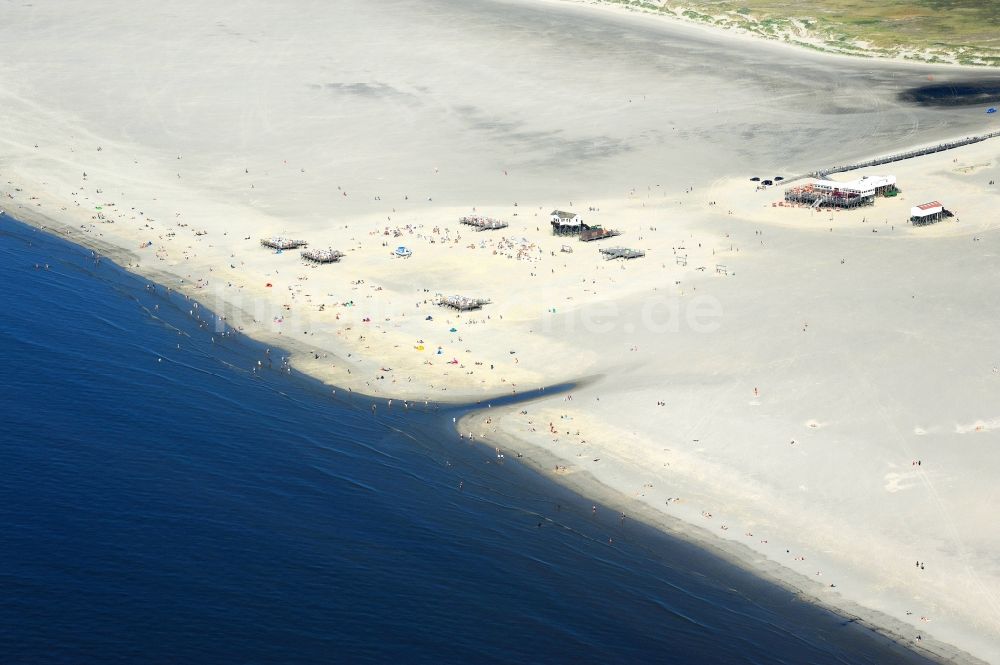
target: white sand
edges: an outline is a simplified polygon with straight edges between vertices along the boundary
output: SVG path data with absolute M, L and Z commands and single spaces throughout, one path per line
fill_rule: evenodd
M 605 327 L 585 326 L 574 338 L 584 354 L 602 352 L 602 359 L 589 370 L 604 377 L 566 395 L 542 400 L 530 406 L 491 411 L 492 424 L 468 421 L 463 427 L 510 450 L 522 450 L 551 476 L 565 478 L 581 472 L 643 505 L 708 529 L 822 584 L 809 591 L 827 602 L 857 613 L 855 602 L 884 615 L 867 619 L 884 623 L 886 616 L 912 626 L 905 636 L 932 635 L 992 661 L 1000 657 L 1000 545 L 992 503 L 998 459 L 997 440 L 1000 364 L 991 337 L 1000 309 L 997 284 L 998 194 L 990 179 L 1000 181 L 1000 144 L 993 142 L 893 165 L 904 194 L 858 211 L 832 213 L 772 207 L 781 191 L 756 192 L 741 181 L 724 182 L 700 197 L 738 211 L 733 218 L 706 215 L 705 224 L 729 235 L 739 252 L 724 256 L 728 276 L 706 271 L 681 301 L 682 322 L 674 329 L 656 330 L 668 311 L 656 292 L 617 301 Z M 910 207 L 939 197 L 957 218 L 919 229 L 905 223 Z M 717 331 L 696 330 L 682 319 L 696 292 L 718 305 Z M 553 336 L 582 326 L 570 313 L 550 326 Z
M 1000 659 L 1000 533 L 990 515 L 1000 392 L 1000 358 L 992 357 L 991 323 L 997 319 L 996 214 L 997 142 L 880 169 L 897 174 L 904 196 L 862 211 L 833 214 L 772 207 L 780 191 L 755 192 L 747 176 L 797 172 L 994 127 L 979 107 L 944 110 L 903 107 L 894 98 L 905 87 L 967 74 L 959 70 L 839 59 L 619 13 L 560 3 L 427 1 L 301 3 L 295 14 L 259 0 L 207 11 L 200 3 L 102 2 L 6 8 L 4 38 L 9 64 L 0 69 L 0 185 L 6 210 L 25 220 L 70 230 L 77 241 L 125 248 L 131 269 L 187 291 L 246 331 L 294 352 L 293 365 L 334 384 L 365 393 L 408 399 L 468 400 L 599 374 L 586 388 L 493 418 L 493 424 L 537 447 L 529 456 L 567 481 L 584 477 L 647 504 L 649 520 L 664 512 L 751 548 L 755 567 L 823 580 L 823 601 L 860 604 L 917 634 L 956 645 L 984 659 Z M 550 236 L 547 212 L 568 208 L 624 234 L 599 246 Z M 261 236 L 297 236 L 347 253 L 341 264 L 315 267 L 259 247 Z M 909 206 L 938 197 L 962 220 L 917 230 L 905 223 Z M 489 297 L 495 302 L 480 312 L 457 315 L 432 304 L 437 293 Z M 510 221 L 507 230 L 477 233 L 456 223 L 472 209 Z M 628 263 L 601 261 L 596 249 L 611 243 L 644 249 L 648 256 Z M 389 255 L 401 243 L 415 252 L 406 260 Z

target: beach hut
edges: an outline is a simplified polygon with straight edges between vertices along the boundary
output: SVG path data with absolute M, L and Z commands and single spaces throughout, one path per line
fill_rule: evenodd
M 550 214 L 550 221 L 554 234 L 561 235 L 577 234 L 589 227 L 583 223 L 583 219 L 576 213 L 558 210 L 553 210 Z
M 933 201 L 927 203 L 912 207 L 910 213 L 910 221 L 915 225 L 922 225 L 932 223 L 938 221 L 947 215 L 947 212 L 939 201 Z
M 567 226 L 574 225 L 579 226 L 583 221 L 579 214 L 560 210 L 553 210 L 550 214 L 550 220 Z

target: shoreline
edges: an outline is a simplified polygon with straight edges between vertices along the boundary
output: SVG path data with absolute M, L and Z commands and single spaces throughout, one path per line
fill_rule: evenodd
M 884 613 L 867 607 L 774 560 L 749 547 L 711 533 L 693 521 L 655 509 L 606 484 L 587 471 L 564 474 L 551 472 L 553 467 L 570 465 L 571 461 L 509 431 L 488 428 L 484 423 L 485 418 L 509 416 L 516 407 L 510 406 L 484 409 L 482 404 L 511 395 L 507 393 L 462 393 L 455 391 L 444 395 L 430 394 L 412 399 L 430 399 L 441 405 L 465 405 L 472 410 L 455 425 L 459 435 L 475 430 L 479 434 L 477 443 L 513 450 L 527 449 L 523 461 L 542 477 L 560 484 L 583 497 L 589 497 L 638 519 L 648 526 L 684 540 L 713 553 L 739 568 L 801 596 L 809 602 L 818 605 L 902 644 L 912 651 L 948 662 L 979 664 L 987 662 L 952 644 L 934 638 L 932 629 L 928 632 L 921 631 Z M 24 213 L 16 220 L 108 257 L 124 270 L 154 281 L 212 309 L 212 305 L 201 300 L 199 291 L 176 274 L 139 265 L 134 251 L 97 238 L 39 212 L 23 208 Z M 337 389 L 344 388 L 326 375 L 314 373 L 302 359 L 312 353 L 312 348 L 291 336 L 273 335 L 258 326 L 241 332 L 258 344 L 279 346 L 289 353 L 291 367 L 324 385 Z M 406 395 L 397 393 L 371 394 L 358 390 L 355 397 L 408 400 Z M 600 385 L 601 377 L 591 380 L 570 378 L 573 391 Z M 234 327 L 241 322 L 249 325 L 249 315 L 240 311 L 238 320 L 226 322 Z M 547 399 L 545 395 L 535 394 L 528 403 L 518 401 L 517 408 Z M 523 392 L 544 390 L 546 386 L 531 386 Z M 923 637 L 918 642 L 913 637 L 916 633 Z M 548 385 L 557 385 L 566 381 L 553 381 Z
M 582 496 L 613 509 L 652 528 L 695 545 L 746 572 L 793 593 L 812 604 L 832 612 L 850 622 L 858 623 L 914 652 L 938 661 L 963 665 L 989 665 L 985 661 L 954 645 L 934 638 L 933 631 L 918 631 L 912 626 L 844 597 L 840 593 L 821 583 L 787 567 L 736 541 L 721 538 L 692 522 L 653 508 L 603 483 L 590 472 L 584 471 L 566 474 L 557 470 L 572 462 L 528 440 L 497 427 L 490 427 L 487 418 L 502 418 L 517 409 L 531 406 L 544 398 L 534 398 L 529 401 L 488 411 L 478 410 L 462 418 L 456 426 L 460 434 L 474 433 L 478 444 L 497 448 L 507 454 L 516 453 L 519 459 L 540 475 Z
M 566 461 L 566 483 L 588 478 L 694 525 L 716 524 L 720 543 L 742 531 L 751 562 L 783 562 L 796 574 L 835 582 L 837 592 L 912 628 L 932 619 L 931 634 L 986 659 L 1000 659 L 1000 535 L 984 498 L 992 491 L 1000 394 L 990 344 L 1000 309 L 995 293 L 1000 151 L 993 140 L 837 178 L 893 174 L 902 194 L 856 210 L 816 210 L 785 204 L 781 187 L 754 186 L 751 176 L 767 179 L 987 131 L 994 118 L 975 108 L 943 109 L 904 102 L 900 94 L 924 85 L 928 74 L 960 81 L 968 67 L 851 60 L 681 21 L 656 21 L 619 7 L 537 0 L 468 3 L 399 1 L 398 10 L 353 1 L 315 9 L 332 20 L 282 20 L 281 8 L 261 2 L 215 26 L 196 10 L 174 13 L 117 12 L 113 37 L 54 8 L 12 9 L 12 47 L 24 56 L 21 70 L 0 76 L 9 129 L 1 139 L 4 206 L 21 221 L 86 247 L 203 305 L 240 333 L 291 354 L 291 367 L 339 390 L 379 398 L 465 405 L 595 376 L 599 380 L 573 388 L 577 401 L 543 398 L 526 419 L 509 413 L 504 425 Z M 152 55 L 106 75 L 120 93 L 97 98 L 93 73 L 135 51 L 132 38 L 155 44 L 170 34 L 172 52 L 222 67 L 169 63 L 154 89 L 147 80 L 164 65 Z M 549 210 L 577 212 L 586 222 L 621 232 L 621 238 L 586 243 L 552 233 Z M 260 247 L 260 239 L 280 235 L 344 253 L 342 262 L 320 266 Z M 911 226 L 910 207 L 938 200 L 957 215 L 932 226 Z M 503 219 L 509 227 L 478 234 L 457 221 L 469 213 Z M 442 296 L 491 299 L 484 309 L 459 313 L 438 306 Z M 598 250 L 619 242 L 643 255 L 635 260 L 605 260 Z M 550 423 L 551 435 L 528 436 L 531 417 Z M 279 42 L 287 46 L 278 60 L 266 45 Z M 460 30 L 437 20 L 448 9 Z M 412 250 L 407 260 L 392 256 L 400 244 Z M 763 539 L 789 544 L 775 555 Z
M 654 530 L 693 546 L 751 576 L 790 593 L 807 602 L 863 627 L 898 644 L 909 651 L 933 660 L 972 665 L 981 665 L 985 662 L 952 645 L 938 641 L 927 635 L 918 642 L 907 637 L 908 626 L 885 615 L 833 594 L 821 584 L 766 558 L 739 543 L 718 538 L 708 531 L 680 518 L 652 509 L 646 504 L 629 498 L 588 472 L 566 475 L 551 472 L 552 466 L 566 460 L 527 440 L 489 426 L 485 419 L 504 416 L 549 398 L 544 388 L 521 395 L 497 395 L 488 408 L 460 400 L 452 402 L 437 402 L 434 406 L 459 407 L 464 414 L 453 427 L 440 419 L 442 429 L 453 429 L 464 438 L 466 432 L 476 431 L 475 442 L 481 446 L 497 447 L 507 453 L 524 451 L 517 460 L 545 482 L 550 482 L 584 500 L 622 513 Z M 42 225 L 42 215 L 31 221 L 11 217 L 14 221 L 70 243 L 82 250 L 91 250 L 115 264 L 118 269 L 141 279 L 151 279 L 160 287 L 170 289 L 197 302 L 181 288 L 170 287 L 153 276 L 134 272 L 119 261 L 132 255 L 131 251 L 83 236 L 74 235 L 71 227 L 59 228 L 59 223 Z M 551 386 L 558 396 L 590 385 L 599 385 L 600 377 L 579 379 L 572 384 Z M 297 369 L 298 376 L 318 391 L 331 385 Z M 255 345 L 263 346 L 268 343 L 252 335 L 244 335 Z M 355 398 L 373 399 L 383 402 L 386 398 L 358 393 Z
M 751 621 L 763 622 L 764 630 L 775 628 L 790 641 L 816 646 L 821 654 L 828 651 L 866 655 L 865 644 L 875 652 L 893 656 L 893 662 L 933 662 L 904 646 L 881 638 L 861 626 L 839 621 L 837 617 L 754 574 L 732 566 L 701 546 L 636 521 L 619 524 L 615 511 L 609 506 L 598 504 L 596 514 L 591 516 L 592 500 L 532 470 L 529 464 L 508 457 L 507 464 L 488 468 L 486 473 L 468 476 L 468 464 L 459 460 L 489 461 L 494 455 L 480 446 L 469 446 L 455 438 L 446 416 L 463 412 L 467 409 L 413 409 L 405 416 L 400 410 L 383 412 L 380 404 L 378 421 L 412 442 L 403 446 L 407 451 L 413 444 L 439 462 L 444 458 L 453 462 L 443 470 L 444 495 L 452 495 L 457 478 L 465 477 L 466 500 L 477 502 L 485 494 L 487 499 L 499 490 L 498 481 L 503 483 L 503 505 L 494 505 L 500 515 L 510 517 L 514 531 L 510 534 L 526 537 L 521 544 L 518 538 L 503 539 L 513 553 L 520 554 L 532 551 L 553 557 L 550 561 L 576 556 L 579 564 L 580 548 L 588 548 L 597 564 L 618 561 L 619 579 L 639 591 L 639 598 L 646 599 L 645 589 L 653 585 L 660 586 L 655 595 L 650 588 L 649 598 L 662 597 L 665 604 L 677 609 L 677 592 L 701 602 L 720 596 L 723 621 L 729 612 L 746 606 Z M 308 376 L 297 373 L 286 378 L 283 373 L 267 372 L 252 380 L 247 370 L 261 355 L 262 349 L 252 340 L 238 337 L 219 346 L 209 343 L 207 331 L 188 315 L 189 303 L 178 293 L 167 295 L 167 288 L 157 286 L 152 294 L 145 287 L 147 281 L 107 259 L 95 267 L 86 249 L 48 231 L 41 232 L 35 227 L 8 218 L 7 232 L 8 246 L 19 257 L 52 262 L 52 274 L 34 273 L 44 281 L 50 276 L 73 277 L 74 283 L 97 281 L 96 287 L 112 294 L 123 294 L 126 300 L 118 298 L 117 311 L 124 318 L 136 313 L 140 321 L 149 316 L 168 334 L 159 336 L 159 342 L 146 345 L 177 362 L 179 354 L 167 353 L 174 345 L 170 338 L 175 331 L 186 331 L 185 351 L 209 360 L 203 352 L 221 351 L 224 365 L 254 384 L 264 384 L 278 389 L 300 405 L 303 397 L 320 409 L 328 402 L 338 415 L 357 409 L 360 423 L 368 421 L 366 405 L 339 397 L 329 400 L 323 385 Z M 754 637 L 743 625 L 720 625 L 710 620 L 715 614 L 710 602 L 706 628 L 724 639 Z M 536 538 L 535 517 L 561 533 L 558 543 L 572 545 L 568 552 L 559 544 Z M 626 625 L 635 625 L 622 603 L 617 601 L 611 611 Z M 127 367 L 136 362 L 143 364 L 144 350 L 130 362 L 120 358 L 117 367 Z M 13 274 L 24 270 L 25 260 L 18 260 L 8 266 Z M 649 616 L 641 615 L 648 625 L 655 625 L 665 617 Z M 194 367 L 215 375 L 212 362 Z M 173 449 L 170 454 L 186 461 L 191 456 Z M 651 564 L 652 580 L 646 580 L 644 563 Z M 85 544 L 105 542 L 88 540 L 95 534 L 81 534 Z M 571 566 L 569 573 L 583 573 L 587 567 Z M 574 575 L 587 589 L 589 576 Z M 553 591 L 565 590 L 564 583 L 553 582 Z M 237 380 L 240 385 L 232 386 L 242 395 L 245 381 Z M 608 535 L 614 535 L 614 546 L 603 544 Z M 283 446 L 269 454 L 282 459 Z M 229 385 L 228 371 L 222 370 L 223 385 Z M 520 514 L 510 515 L 512 506 L 521 506 Z M 209 312 L 201 312 L 196 321 L 205 321 Z M 487 529 L 498 526 L 488 519 L 483 526 Z M 546 569 L 537 572 L 543 580 L 549 577 Z M 469 532 L 462 528 L 456 535 L 470 537 Z M 597 616 L 596 623 L 600 626 L 607 617 Z M 47 368 L 59 368 L 59 364 L 49 361 Z M 612 590 L 622 592 L 622 586 L 612 584 Z M 724 601 L 734 593 L 732 606 Z M 685 611 L 682 617 L 701 616 Z M 573 538 L 569 543 L 563 543 L 562 536 Z M 24 274 L 28 282 L 36 281 L 28 274 Z M 708 596 L 698 592 L 700 588 L 709 591 Z M 413 465 L 405 465 L 404 470 L 413 471 Z M 518 582 L 525 583 L 521 569 Z M 171 418 L 168 410 L 159 417 Z M 788 648 L 795 650 L 801 648 L 791 643 Z M 141 491 L 142 482 L 137 480 L 136 485 Z M 40 317 L 25 320 L 44 321 Z M 134 309 L 137 305 L 146 315 Z M 112 338 L 115 332 L 105 330 Z M 92 299 L 91 304 L 104 304 Z M 527 589 L 538 588 L 529 583 Z M 605 652 L 614 650 L 605 645 Z M 155 302 L 160 303 L 153 314 Z M 505 639 L 500 636 L 501 649 Z M 502 405 L 493 403 L 494 410 Z M 776 620 L 777 615 L 788 620 Z
M 582 496 L 597 496 L 610 505 L 622 505 L 626 513 L 639 515 L 649 525 L 681 537 L 692 539 L 701 546 L 720 551 L 740 567 L 795 590 L 816 602 L 850 618 L 858 617 L 874 630 L 911 644 L 914 627 L 853 600 L 822 593 L 824 587 L 804 575 L 770 559 L 756 550 L 711 534 L 694 524 L 697 516 L 675 517 L 631 499 L 620 490 L 608 489 L 606 483 L 587 472 L 564 475 L 550 473 L 552 466 L 561 462 L 567 467 L 572 461 L 553 453 L 551 458 L 544 457 L 545 449 L 508 432 L 509 439 L 501 442 L 512 447 L 532 446 L 533 455 L 528 459 L 540 474 L 565 485 Z M 175 290 L 217 312 L 219 308 L 201 297 L 205 294 L 177 274 L 138 263 L 136 252 L 99 238 L 29 208 L 22 208 L 17 220 L 107 256 L 127 271 L 150 279 Z M 315 348 L 291 335 L 276 335 L 259 325 L 254 326 L 250 314 L 223 301 L 228 323 L 261 344 L 281 347 L 291 353 L 291 367 L 335 389 L 344 389 L 329 370 L 319 372 L 308 362 Z M 443 404 L 481 404 L 511 393 L 450 390 L 440 394 L 427 392 L 417 395 L 391 392 L 367 393 L 357 379 L 347 390 L 366 397 L 407 400 L 430 400 Z M 962 648 L 934 638 L 932 626 L 917 647 L 940 658 L 972 663 L 985 662 Z M 740 216 L 759 225 L 788 224 L 773 219 L 774 213 L 752 215 L 748 209 Z M 910 171 L 925 169 L 928 162 L 948 162 L 940 154 L 908 160 Z M 928 230 L 930 234 L 948 233 L 976 234 L 976 227 L 962 228 L 948 224 Z M 964 161 L 970 151 L 975 155 L 992 154 L 990 143 L 957 149 Z M 614 391 L 613 383 L 603 379 L 589 386 L 577 385 L 573 391 L 594 387 Z M 801 228 L 806 221 L 801 212 L 783 211 L 780 215 L 800 220 L 791 228 Z M 481 410 L 462 422 L 463 429 L 486 416 Z M 323 348 L 324 359 L 339 362 L 345 360 L 332 350 Z M 769 192 L 755 192 L 754 199 L 769 198 Z M 543 387 L 529 385 L 517 390 L 521 392 Z M 550 385 L 568 382 L 563 380 L 545 382 Z M 499 411 L 493 410 L 486 414 L 494 415 Z

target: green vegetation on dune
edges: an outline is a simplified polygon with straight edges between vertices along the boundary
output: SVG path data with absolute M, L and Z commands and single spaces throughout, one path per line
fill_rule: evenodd
M 674 14 L 696 21 L 731 29 L 739 29 L 763 36 L 837 52 L 883 57 L 903 57 L 934 62 L 951 61 L 967 64 L 1000 66 L 1000 0 L 823 0 L 807 3 L 796 0 L 610 0 L 616 3 L 641 9 Z

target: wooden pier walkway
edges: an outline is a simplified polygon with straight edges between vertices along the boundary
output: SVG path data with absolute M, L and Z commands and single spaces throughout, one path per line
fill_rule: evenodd
M 945 142 L 901 153 L 897 153 L 851 164 L 830 167 L 785 179 L 785 183 L 806 178 L 825 178 L 830 174 L 844 172 L 887 164 L 945 151 L 988 140 L 992 138 L 1000 137 L 1000 130 L 988 133 Z

